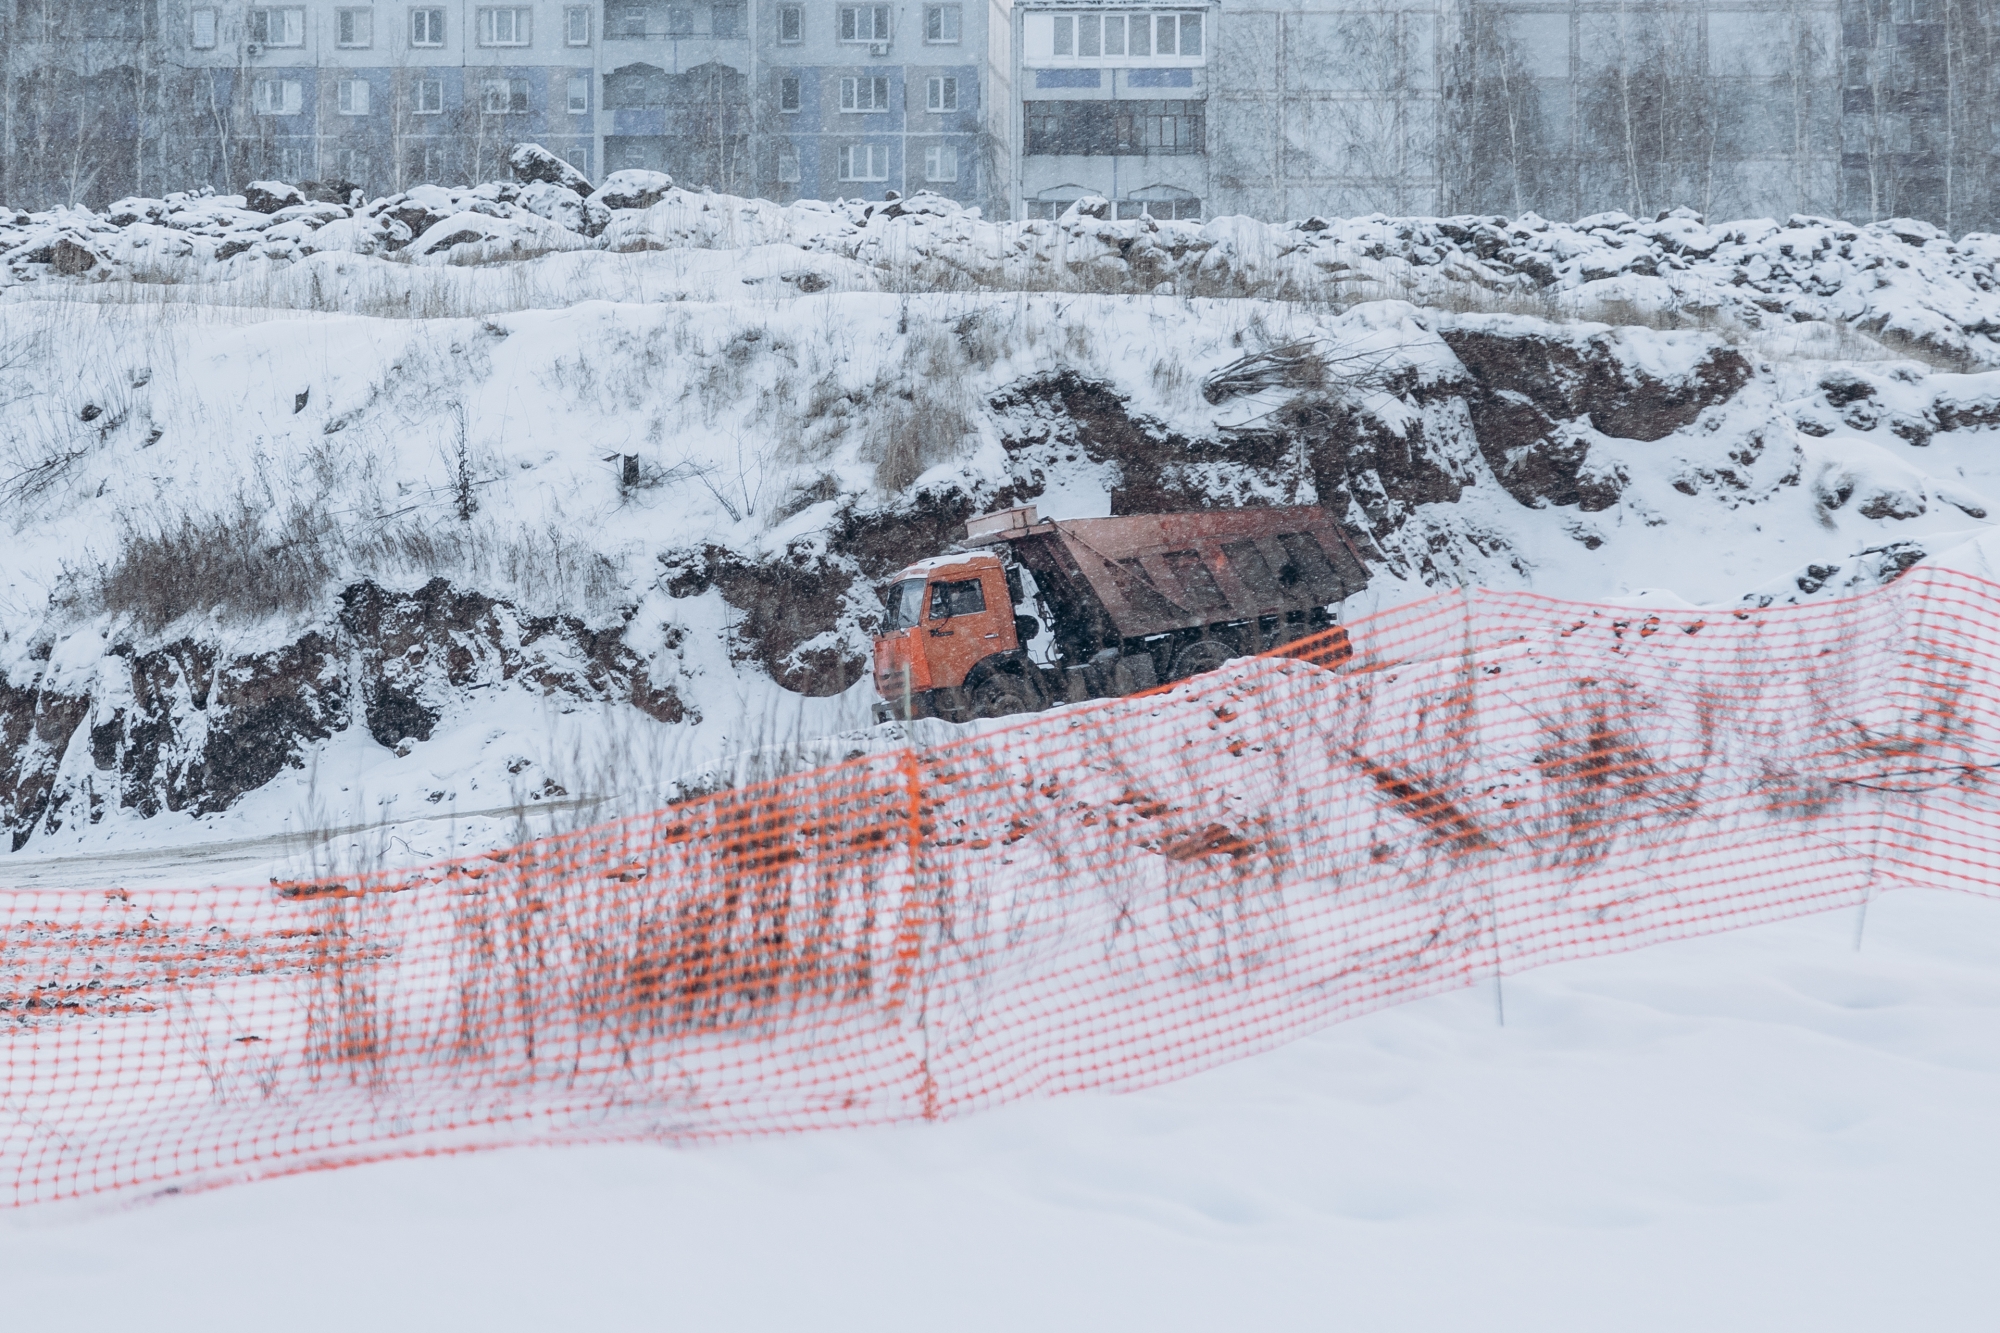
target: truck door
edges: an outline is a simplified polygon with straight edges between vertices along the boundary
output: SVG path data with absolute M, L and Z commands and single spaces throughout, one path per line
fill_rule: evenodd
M 914 694 L 929 690 L 930 684 L 921 638 L 921 620 L 925 608 L 926 584 L 922 578 L 900 580 L 888 590 L 883 627 L 874 644 L 874 662 L 877 691 L 884 700 L 902 701 Z
M 971 671 L 984 657 L 1016 647 L 1012 610 L 1002 572 L 997 568 L 969 578 L 931 581 L 922 635 L 933 687 L 961 687 Z

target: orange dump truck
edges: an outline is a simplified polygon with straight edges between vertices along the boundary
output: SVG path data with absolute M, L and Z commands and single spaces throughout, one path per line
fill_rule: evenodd
M 873 649 L 878 721 L 934 716 L 955 721 L 1038 710 L 1055 704 L 1130 693 L 1215 668 L 1231 658 L 1262 651 L 1330 627 L 1339 604 L 1366 586 L 1369 572 L 1345 531 L 1321 507 L 1301 506 L 1041 522 L 1031 505 L 973 518 L 959 552 L 922 561 L 900 572 L 885 593 L 886 617 Z

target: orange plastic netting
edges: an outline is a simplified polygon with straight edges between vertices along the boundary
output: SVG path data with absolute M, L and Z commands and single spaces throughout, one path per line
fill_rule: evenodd
M 1992 776 L 2000 751 L 2000 586 L 1923 568 L 1870 596 L 1793 610 L 1652 612 L 1489 592 L 1437 597 L 1350 624 L 1352 661 L 1316 640 L 1135 698 L 1059 709 L 907 750 L 683 803 L 657 813 L 417 872 L 251 889 L 0 891 L 0 1186 L 15 1205 L 123 1188 L 194 1185 L 376 1157 L 513 1143 L 714 1136 L 943 1117 L 1029 1095 L 1154 1084 L 1392 1002 L 1549 962 L 1859 902 L 1898 883 L 1993 891 L 2000 822 Z

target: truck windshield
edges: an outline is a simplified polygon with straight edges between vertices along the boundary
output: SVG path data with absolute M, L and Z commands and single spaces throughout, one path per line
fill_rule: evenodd
M 892 585 L 886 599 L 886 613 L 883 624 L 883 632 L 892 632 L 915 625 L 921 616 L 925 580 L 911 579 Z

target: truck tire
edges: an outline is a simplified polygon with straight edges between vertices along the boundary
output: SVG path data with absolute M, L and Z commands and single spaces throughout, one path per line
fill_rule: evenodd
M 1027 683 L 1012 675 L 1000 674 L 992 677 L 977 687 L 973 694 L 971 718 L 994 718 L 1035 711 L 1037 703 Z
M 1179 680 L 1216 669 L 1232 658 L 1240 655 L 1233 646 L 1220 639 L 1202 639 L 1186 647 L 1175 657 L 1170 678 Z

